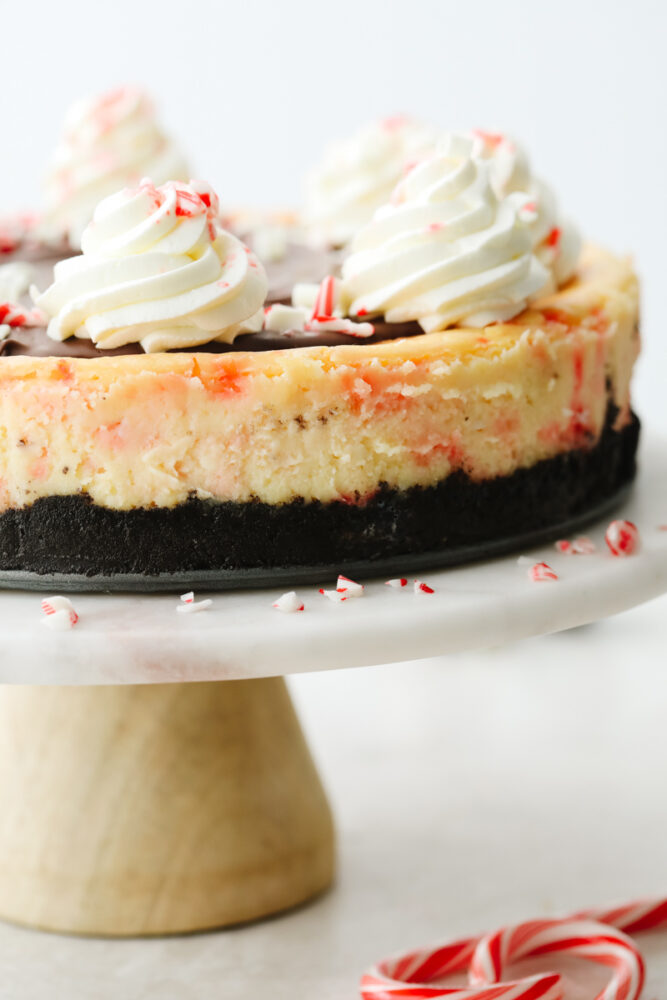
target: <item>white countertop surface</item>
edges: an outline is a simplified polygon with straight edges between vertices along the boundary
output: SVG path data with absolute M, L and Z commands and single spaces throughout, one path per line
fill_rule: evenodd
M 538 915 L 564 914 L 578 908 L 667 893 L 666 823 L 667 677 L 665 654 L 667 596 L 596 625 L 484 651 L 422 662 L 296 677 L 289 681 L 336 811 L 339 835 L 339 876 L 335 888 L 320 900 L 287 916 L 231 931 L 171 939 L 110 941 L 69 938 L 0 925 L 0 998 L 10 1000 L 239 1000 L 260 996 L 278 1000 L 353 1000 L 361 971 L 376 960 L 414 945 L 429 944 Z M 645 1000 L 667 996 L 667 933 L 642 938 L 649 971 Z

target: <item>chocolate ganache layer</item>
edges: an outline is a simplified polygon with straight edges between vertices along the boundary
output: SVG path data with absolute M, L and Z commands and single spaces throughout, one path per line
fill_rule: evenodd
M 217 341 L 213 341 L 194 347 L 181 348 L 169 353 L 226 353 L 236 351 L 266 351 L 310 347 L 328 347 L 353 344 L 363 346 L 385 341 L 422 335 L 424 331 L 417 322 L 397 323 L 388 323 L 382 320 L 373 320 L 374 334 L 364 339 L 332 331 L 293 331 L 281 332 L 266 330 L 238 335 L 232 344 Z M 111 350 L 99 350 L 91 340 L 74 337 L 59 342 L 48 336 L 44 327 L 25 327 L 14 327 L 7 337 L 0 342 L 0 356 L 91 358 L 144 354 L 144 350 L 139 343 L 130 343 Z

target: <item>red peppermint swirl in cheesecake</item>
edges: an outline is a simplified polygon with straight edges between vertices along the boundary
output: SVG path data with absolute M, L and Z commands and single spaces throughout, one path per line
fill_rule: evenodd
M 158 188 L 146 179 L 138 187 L 125 189 L 101 202 L 81 240 L 82 255 L 62 261 L 55 266 L 53 284 L 35 302 L 49 316 L 48 335 L 56 341 L 73 336 L 91 339 L 100 349 L 111 349 L 138 341 L 146 352 L 192 347 L 215 340 L 231 343 L 238 334 L 262 328 L 262 307 L 268 284 L 261 264 L 243 243 L 220 227 L 218 199 L 214 192 L 200 181 L 187 184 L 169 182 Z
M 491 183 L 498 197 L 502 198 L 514 192 L 527 192 L 530 196 L 527 207 L 531 215 L 526 217 L 531 231 L 535 253 L 551 273 L 554 286 L 559 287 L 573 276 L 581 250 L 581 238 L 574 224 L 562 215 L 555 194 L 545 182 L 533 174 L 528 156 L 525 151 L 513 138 L 501 133 L 490 132 L 477 129 L 470 133 L 474 146 L 474 154 L 486 160 L 489 165 Z
M 547 286 L 550 276 L 533 252 L 531 232 L 523 216 L 528 195 L 516 193 L 498 200 L 490 183 L 488 165 L 474 155 L 473 141 L 464 135 L 449 135 L 436 154 L 416 165 L 396 188 L 389 203 L 378 210 L 371 223 L 359 232 L 343 265 L 343 293 L 350 316 L 383 314 L 389 323 L 416 320 L 426 332 L 441 330 L 455 324 L 481 325 L 510 319 L 524 309 L 529 300 Z
M 66 115 L 62 137 L 55 151 L 45 183 L 46 211 L 43 226 L 51 231 L 68 233 L 73 245 L 78 245 L 83 230 L 92 217 L 96 205 L 103 199 L 126 185 L 137 184 L 143 176 L 149 176 L 158 184 L 171 180 L 186 180 L 190 174 L 181 152 L 163 132 L 156 119 L 152 102 L 140 89 L 123 87 L 73 104 Z

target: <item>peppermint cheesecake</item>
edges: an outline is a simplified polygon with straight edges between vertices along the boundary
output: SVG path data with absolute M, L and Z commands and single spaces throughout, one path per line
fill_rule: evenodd
M 638 283 L 629 262 L 591 245 L 580 251 L 553 204 L 543 205 L 528 176 L 523 188 L 503 192 L 494 177 L 493 152 L 472 137 L 456 136 L 408 172 L 373 218 L 352 238 L 340 278 L 297 291 L 293 305 L 264 307 L 267 279 L 253 252 L 220 226 L 216 196 L 205 185 L 143 183 L 102 201 L 82 238 L 82 256 L 57 264 L 54 283 L 37 299 L 31 321 L 7 326 L 0 348 L 0 570 L 108 576 L 333 566 L 489 544 L 533 531 L 549 531 L 609 500 L 633 478 L 638 426 L 630 405 L 630 377 L 638 349 Z

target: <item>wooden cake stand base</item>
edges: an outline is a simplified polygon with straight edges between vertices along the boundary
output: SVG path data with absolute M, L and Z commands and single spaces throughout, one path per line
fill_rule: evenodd
M 334 836 L 329 806 L 282 678 L 243 681 L 96 687 L 1 687 L 0 694 L 0 917 L 44 929 L 81 934 L 121 936 L 178 933 L 230 925 L 270 915 L 308 900 L 331 884 L 334 865 Z

